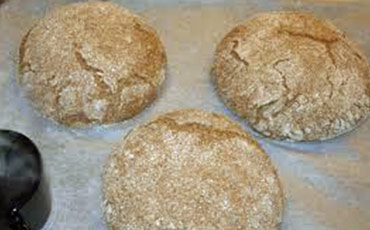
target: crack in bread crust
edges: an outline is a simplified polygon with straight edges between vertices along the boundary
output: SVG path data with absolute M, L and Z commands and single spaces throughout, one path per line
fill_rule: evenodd
M 175 121 L 177 120 L 167 117 L 161 117 L 148 124 L 148 125 L 155 124 L 164 125 L 168 127 L 170 129 L 174 131 L 181 132 L 186 132 L 204 134 L 212 138 L 218 139 L 237 138 L 246 139 L 249 137 L 245 133 L 219 129 L 213 127 L 198 123 L 194 122 L 189 122 L 184 124 L 180 124 Z
M 240 56 L 236 50 L 238 46 L 238 41 L 234 40 L 236 41 L 233 41 L 233 46 L 231 50 L 231 55 L 237 60 L 244 65 L 245 69 L 248 69 L 249 65 L 248 61 L 247 61 L 240 57 Z
M 28 71 L 34 72 L 34 69 L 33 71 L 29 62 L 25 62 L 24 59 L 25 54 L 26 50 L 26 45 L 28 38 L 29 37 L 32 30 L 32 28 L 27 32 L 22 39 L 19 50 L 19 61 L 20 65 L 19 66 L 19 70 L 20 74 L 23 74 Z
M 333 39 L 329 40 L 331 39 L 320 38 L 310 35 L 311 34 L 295 33 L 293 32 L 288 30 L 284 30 L 282 31 L 277 32 L 280 33 L 285 33 L 289 35 L 290 36 L 305 38 L 310 39 L 317 42 L 321 43 L 325 45 L 326 51 L 332 63 L 334 68 L 338 68 L 336 66 L 337 64 L 334 55 L 333 55 L 331 46 L 340 40 L 339 38 Z M 330 78 L 329 74 L 327 75 L 326 76 L 328 84 L 332 87 L 331 88 L 329 98 L 332 98 L 333 94 L 334 86 Z
M 280 59 L 278 60 L 272 65 L 274 70 L 276 70 L 280 75 L 281 76 L 283 85 L 287 93 L 288 91 L 289 93 L 289 88 L 287 84 L 287 80 L 285 74 L 284 76 L 283 72 L 278 69 L 277 66 L 279 64 L 286 61 L 288 62 L 291 60 L 288 58 L 283 58 L 285 59 Z

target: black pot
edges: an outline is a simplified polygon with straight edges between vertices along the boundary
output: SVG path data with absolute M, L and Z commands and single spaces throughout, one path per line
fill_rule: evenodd
M 19 133 L 7 130 L 0 130 L 0 230 L 40 230 L 45 223 L 49 215 L 51 207 L 50 190 L 44 174 L 42 161 L 40 153 L 37 148 L 31 140 L 25 136 Z

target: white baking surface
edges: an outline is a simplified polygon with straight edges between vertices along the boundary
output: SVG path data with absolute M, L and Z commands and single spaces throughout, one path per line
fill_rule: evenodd
M 157 114 L 173 109 L 196 108 L 225 113 L 248 129 L 243 122 L 226 109 L 215 93 L 210 81 L 209 71 L 216 45 L 229 30 L 255 13 L 260 11 L 286 9 L 300 9 L 312 11 L 319 16 L 331 19 L 340 28 L 361 45 L 370 60 L 370 1 L 342 0 L 309 0 L 305 1 L 259 0 L 242 1 L 230 0 L 139 0 L 115 1 L 145 16 L 152 25 L 157 28 L 164 43 L 168 56 L 168 74 L 160 95 L 152 106 L 133 119 L 120 124 L 83 130 L 71 130 L 43 118 L 31 108 L 29 103 L 15 83 L 17 51 L 22 36 L 38 18 L 55 6 L 74 1 L 68 0 L 9 0 L 0 6 L 0 128 L 17 130 L 24 133 L 36 142 L 42 154 L 47 173 L 50 179 L 53 202 L 52 212 L 44 230 L 107 230 L 102 212 L 101 203 L 101 175 L 104 162 L 113 144 L 123 137 L 132 127 L 147 121 Z M 332 140 L 319 143 L 286 143 L 276 142 L 256 136 L 259 142 L 271 157 L 280 175 L 287 201 L 284 221 L 281 228 L 285 230 L 322 230 L 326 229 L 347 230 L 370 230 L 370 120 L 366 120 L 359 128 L 348 134 Z

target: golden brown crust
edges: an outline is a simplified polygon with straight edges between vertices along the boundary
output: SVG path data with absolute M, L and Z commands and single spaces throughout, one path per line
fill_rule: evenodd
M 121 142 L 116 145 L 112 154 L 107 160 L 104 171 L 103 182 L 104 209 L 107 221 L 111 230 L 164 229 L 218 229 L 233 230 L 237 229 L 250 230 L 264 229 L 268 230 L 277 229 L 282 217 L 283 209 L 283 196 L 278 177 L 268 157 L 254 140 L 236 124 L 223 116 L 198 110 L 179 110 L 162 115 L 145 125 L 137 127 Z
M 310 14 L 299 12 L 272 12 L 258 15 L 233 29 L 222 41 L 217 48 L 213 72 L 218 91 L 228 107 L 236 111 L 240 116 L 245 117 L 247 123 L 263 135 L 277 139 L 306 140 L 304 141 L 332 138 L 352 129 L 369 114 L 370 102 L 370 73 L 367 59 L 351 41 L 340 31 L 328 22 L 317 18 Z
M 33 102 L 33 105 L 45 115 L 67 125 L 78 126 L 93 123 L 107 123 L 118 122 L 131 117 L 138 113 L 151 103 L 155 99 L 157 89 L 163 80 L 166 61 L 165 51 L 154 29 L 150 27 L 140 18 L 127 10 L 108 2 L 91 2 L 89 3 L 76 3 L 60 7 L 52 11 L 26 34 L 22 42 L 19 53 L 20 57 L 20 71 L 19 82 Z

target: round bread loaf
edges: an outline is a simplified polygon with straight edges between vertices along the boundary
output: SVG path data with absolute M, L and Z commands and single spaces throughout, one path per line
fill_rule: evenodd
M 164 78 L 164 70 L 166 62 L 166 57 L 164 49 L 154 29 L 149 26 L 139 17 L 115 4 L 104 2 L 90 2 L 65 5 L 54 10 L 41 20 L 24 36 L 20 49 L 20 70 L 19 83 L 25 90 L 35 107 L 48 117 L 70 126 L 83 126 L 94 123 L 98 124 L 119 122 L 135 115 L 145 108 L 155 99 L 157 90 Z
M 369 114 L 370 102 L 370 78 L 369 67 L 367 59 L 345 35 L 329 22 L 316 18 L 311 14 L 299 12 L 275 12 L 260 14 L 233 29 L 222 41 L 217 48 L 213 71 L 214 80 L 219 94 L 227 106 L 246 119 L 247 123 L 253 128 L 265 136 L 277 139 L 286 139 L 302 141 L 307 141 L 332 138 L 352 129 Z
M 145 125 L 137 127 L 122 140 L 114 149 L 105 166 L 103 181 L 104 210 L 108 224 L 112 230 L 162 229 L 217 229 L 234 230 L 238 229 L 249 230 L 263 229 L 268 230 L 277 229 L 281 221 L 283 210 L 283 196 L 279 180 L 275 170 L 268 157 L 254 140 L 236 124 L 223 116 L 198 110 L 179 110 L 162 115 Z

